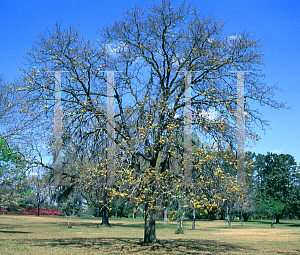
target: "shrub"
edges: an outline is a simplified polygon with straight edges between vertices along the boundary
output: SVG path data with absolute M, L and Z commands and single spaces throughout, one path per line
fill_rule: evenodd
M 1 208 L 1 214 L 3 214 L 3 210 L 5 215 L 13 215 L 11 214 L 18 215 L 37 215 L 38 213 L 38 208 L 27 208 L 27 211 L 25 208 L 21 207 L 10 207 L 9 210 L 8 210 Z M 40 216 L 63 216 L 64 214 L 56 209 L 51 209 L 48 213 L 45 209 L 41 208 L 40 209 Z

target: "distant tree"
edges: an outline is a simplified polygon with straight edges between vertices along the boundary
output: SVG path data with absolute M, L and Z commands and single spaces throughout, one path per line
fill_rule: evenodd
M 290 195 L 289 204 L 288 206 L 291 210 L 292 214 L 298 217 L 299 220 L 300 218 L 300 169 L 299 165 L 295 170 L 295 171 L 291 173 L 291 182 L 289 183 Z
M 273 226 L 273 222 L 274 218 L 279 218 L 279 216 L 283 214 L 284 208 L 285 205 L 280 202 L 280 201 L 275 199 L 271 197 L 265 197 L 263 198 L 258 200 L 258 205 L 257 203 L 258 208 L 258 212 L 261 213 L 265 214 L 270 217 L 272 221 L 271 226 L 272 228 Z M 276 223 L 279 223 L 279 221 L 276 220 Z
M 234 210 L 238 213 L 241 220 L 241 226 L 243 223 L 243 218 L 245 222 L 249 220 L 247 219 L 256 211 L 255 204 L 256 193 L 255 186 L 255 182 L 253 174 L 254 174 L 254 167 L 253 165 L 255 161 L 255 153 L 247 151 L 245 154 L 245 180 L 246 182 L 242 192 L 244 195 L 241 200 L 236 203 L 234 207 Z
M 256 184 L 257 194 L 258 208 L 265 208 L 266 204 L 272 206 L 271 210 L 272 214 L 276 219 L 276 223 L 280 223 L 279 222 L 280 217 L 292 211 L 293 198 L 295 198 L 297 187 L 299 184 L 296 173 L 297 165 L 292 155 L 286 154 L 276 154 L 268 152 L 266 156 L 259 154 L 257 155 L 255 164 L 254 165 L 256 172 Z M 271 215 L 270 211 L 268 214 Z
M 28 182 L 31 188 L 31 192 L 34 194 L 35 198 L 34 204 L 37 208 L 37 216 L 41 215 L 40 214 L 40 210 L 45 203 L 46 201 L 50 201 L 51 195 L 51 186 L 49 182 L 49 177 L 41 166 L 37 166 L 37 167 L 31 170 L 31 174 L 27 177 Z
M 25 170 L 26 170 L 22 155 L 19 152 L 17 148 L 10 148 L 9 144 L 7 143 L 5 139 L 0 139 L 0 197 L 0 204 L 8 206 L 13 204 L 17 205 L 17 196 L 18 190 L 22 189 L 23 182 L 25 178 Z

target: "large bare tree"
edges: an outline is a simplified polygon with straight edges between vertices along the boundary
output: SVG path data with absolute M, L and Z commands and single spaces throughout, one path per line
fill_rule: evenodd
M 118 142 L 124 141 L 123 145 L 127 147 L 136 162 L 145 162 L 143 167 L 133 168 L 134 176 L 143 176 L 143 180 L 137 178 L 133 185 L 134 189 L 140 188 L 140 197 L 145 205 L 145 242 L 152 242 L 156 241 L 155 226 L 156 207 L 158 196 L 157 189 L 160 185 L 158 176 L 172 174 L 166 163 L 168 159 L 176 149 L 174 142 L 174 131 L 183 131 L 184 123 L 185 89 L 185 71 L 193 71 L 191 107 L 194 114 L 193 123 L 193 128 L 199 135 L 203 134 L 216 140 L 221 140 L 223 145 L 234 144 L 236 128 L 233 113 L 237 112 L 236 99 L 236 75 L 229 71 L 253 71 L 247 75 L 245 86 L 246 137 L 255 137 L 253 130 L 254 124 L 259 124 L 263 129 L 268 123 L 260 117 L 258 109 L 252 109 L 251 102 L 256 101 L 261 104 L 280 109 L 284 105 L 273 100 L 273 93 L 276 88 L 265 84 L 260 68 L 264 64 L 263 55 L 259 48 L 259 40 L 253 39 L 250 33 L 244 32 L 234 35 L 227 35 L 223 33 L 224 23 L 217 21 L 211 16 L 207 18 L 201 16 L 196 9 L 183 3 L 175 9 L 172 2 L 164 0 L 146 8 L 137 7 L 124 13 L 122 20 L 114 23 L 99 31 L 102 37 L 101 43 L 108 46 L 111 52 L 110 57 L 113 70 L 122 71 L 116 84 L 116 101 L 118 113 L 115 117 Z M 202 110 L 206 111 L 213 109 L 219 113 L 226 113 L 211 121 L 199 114 Z M 124 113 L 124 105 L 131 107 L 132 116 L 136 116 L 134 129 L 129 124 L 128 119 Z
M 192 89 L 191 108 L 194 115 L 192 124 L 194 132 L 203 139 L 211 138 L 225 147 L 229 144 L 233 149 L 236 129 L 234 114 L 237 110 L 236 99 L 236 75 L 230 71 L 242 71 L 251 70 L 246 79 L 245 86 L 246 137 L 255 137 L 253 130 L 255 123 L 264 128 L 268 123 L 260 117 L 259 111 L 251 106 L 251 101 L 276 108 L 281 108 L 285 106 L 272 99 L 276 88 L 264 83 L 261 71 L 263 53 L 259 49 L 259 40 L 253 39 L 250 33 L 244 32 L 234 35 L 226 35 L 223 31 L 224 23 L 214 20 L 212 16 L 204 18 L 195 9 L 184 3 L 174 9 L 172 1 L 164 0 L 145 9 L 137 7 L 125 13 L 122 20 L 110 25 L 99 31 L 101 36 L 98 47 L 79 36 L 76 29 L 71 27 L 69 31 L 62 30 L 58 24 L 53 32 L 48 32 L 40 38 L 29 53 L 27 65 L 22 71 L 24 77 L 16 82 L 27 100 L 23 107 L 31 127 L 27 136 L 32 138 L 32 131 L 42 140 L 54 144 L 52 131 L 54 100 L 54 80 L 53 71 L 66 71 L 63 75 L 62 95 L 63 121 L 63 138 L 65 154 L 72 155 L 84 162 L 84 156 L 94 159 L 87 165 L 100 167 L 104 155 L 100 155 L 105 142 L 106 120 L 104 115 L 106 111 L 106 75 L 103 71 L 111 70 L 118 71 L 115 76 L 115 141 L 119 155 L 116 168 L 120 178 L 111 187 L 99 182 L 112 196 L 117 194 L 126 196 L 138 204 L 144 203 L 145 213 L 145 230 L 144 241 L 147 243 L 156 242 L 155 219 L 159 202 L 170 193 L 175 186 L 181 185 L 186 192 L 190 189 L 184 180 L 183 154 L 185 91 L 185 76 L 189 70 L 192 74 L 191 85 Z M 220 115 L 213 121 L 198 113 L 214 109 Z M 78 179 L 80 174 L 73 175 L 66 172 L 62 175 L 67 179 Z M 104 205 L 108 203 L 108 194 L 103 192 Z M 30 159 L 31 161 L 42 164 L 41 160 Z M 178 167 L 171 168 L 170 162 Z M 33 150 L 33 143 L 27 142 Z M 104 169 L 98 169 L 100 176 Z M 51 171 L 53 166 L 47 165 Z M 125 185 L 127 191 L 121 189 Z M 108 217 L 107 212 L 103 216 Z

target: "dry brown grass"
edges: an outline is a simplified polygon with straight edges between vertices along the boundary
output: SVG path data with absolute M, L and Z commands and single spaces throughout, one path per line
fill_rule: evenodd
M 191 222 L 185 222 L 185 233 L 181 235 L 175 235 L 176 222 L 172 222 L 165 225 L 161 221 L 157 221 L 157 236 L 158 242 L 147 246 L 141 242 L 143 237 L 143 219 L 111 219 L 112 227 L 106 227 L 99 224 L 101 220 L 82 218 L 71 218 L 72 229 L 67 229 L 67 220 L 60 217 L 11 216 L 7 215 L 0 215 L 0 254 L 261 254 L 300 254 L 300 221 L 283 221 L 271 229 L 269 221 L 250 221 L 241 226 L 239 222 L 233 222 L 232 229 L 227 229 L 226 221 L 197 221 L 195 230 L 191 230 Z

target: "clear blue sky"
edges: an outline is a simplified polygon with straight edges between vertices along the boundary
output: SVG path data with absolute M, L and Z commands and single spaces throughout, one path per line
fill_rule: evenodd
M 261 38 L 262 48 L 265 54 L 265 60 L 271 61 L 262 69 L 267 75 L 266 80 L 269 85 L 276 85 L 287 92 L 278 93 L 276 97 L 279 101 L 287 102 L 292 110 L 277 110 L 266 108 L 261 109 L 264 118 L 271 121 L 271 129 L 266 129 L 266 135 L 259 131 L 262 139 L 255 148 L 245 148 L 264 154 L 270 152 L 291 154 L 295 157 L 296 162 L 300 163 L 300 151 L 299 147 L 300 137 L 299 131 L 300 123 L 299 113 L 300 109 L 298 100 L 300 95 L 300 74 L 299 70 L 300 64 L 300 1 L 296 0 L 283 1 L 279 0 L 195 0 L 186 2 L 196 7 L 205 17 L 212 13 L 216 19 L 228 20 L 225 29 L 226 33 L 238 34 L 246 29 L 252 32 L 254 38 Z M 139 1 L 135 0 L 126 1 L 122 0 L 109 0 L 105 1 L 99 0 L 60 0 L 42 1 L 32 0 L 28 1 L 20 0 L 11 1 L 7 0 L 0 0 L 0 73 L 3 73 L 9 83 L 19 72 L 18 66 L 22 65 L 23 57 L 33 44 L 40 34 L 44 34 L 47 28 L 52 30 L 56 22 L 61 23 L 63 27 L 68 28 L 71 24 L 75 26 L 79 23 L 79 33 L 95 42 L 98 37 L 96 30 L 109 23 L 121 19 L 121 13 L 135 5 L 144 6 L 153 2 L 152 0 Z M 175 0 L 173 5 L 178 5 L 181 1 Z

